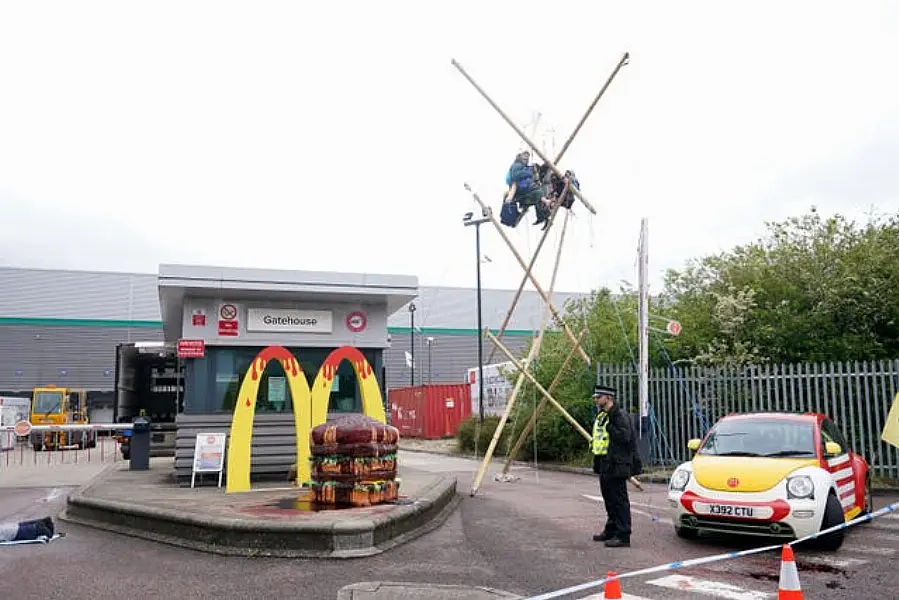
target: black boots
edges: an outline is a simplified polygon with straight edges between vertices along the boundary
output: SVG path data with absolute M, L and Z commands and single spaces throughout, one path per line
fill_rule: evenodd
M 602 533 L 593 535 L 592 540 L 598 542 L 603 542 L 606 547 L 616 548 L 617 547 L 630 547 L 630 541 L 611 536 L 610 536 L 604 532 Z

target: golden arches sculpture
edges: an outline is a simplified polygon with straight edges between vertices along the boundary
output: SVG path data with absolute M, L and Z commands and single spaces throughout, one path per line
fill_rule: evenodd
M 311 389 L 299 362 L 291 352 L 282 346 L 269 346 L 261 351 L 253 360 L 240 386 L 232 420 L 227 456 L 226 493 L 250 491 L 251 444 L 257 396 L 263 372 L 272 360 L 278 360 L 284 370 L 291 394 L 296 432 L 297 456 L 297 481 L 306 481 L 311 477 L 310 454 L 310 436 L 312 428 L 326 422 L 331 390 L 340 363 L 345 360 L 352 364 L 359 384 L 364 414 L 386 424 L 386 417 L 380 387 L 369 362 L 357 348 L 350 346 L 343 346 L 331 352 L 320 368 Z

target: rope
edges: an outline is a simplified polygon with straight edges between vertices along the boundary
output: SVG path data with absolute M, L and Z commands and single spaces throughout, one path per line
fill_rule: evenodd
M 534 425 L 532 434 L 533 438 L 533 451 L 535 475 L 535 481 L 539 484 L 538 448 L 538 434 L 539 422 L 537 412 L 537 389 L 532 384 Z M 557 228 L 555 232 L 556 236 L 555 247 L 557 251 L 562 241 L 562 235 L 561 230 Z M 553 147 L 553 154 L 555 154 L 555 139 L 554 135 L 552 139 Z M 554 300 L 551 296 L 549 300 Z M 558 212 L 555 214 L 558 216 Z

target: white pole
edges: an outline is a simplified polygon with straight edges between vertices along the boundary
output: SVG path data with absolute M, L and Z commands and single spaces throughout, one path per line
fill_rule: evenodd
M 648 320 L 649 287 L 648 282 L 648 220 L 644 217 L 641 221 L 638 270 L 639 276 L 639 317 L 638 322 L 639 344 L 639 396 L 641 411 L 641 417 L 646 418 L 649 412 L 648 401 L 648 335 L 649 331 Z M 639 431 L 642 438 L 642 425 Z

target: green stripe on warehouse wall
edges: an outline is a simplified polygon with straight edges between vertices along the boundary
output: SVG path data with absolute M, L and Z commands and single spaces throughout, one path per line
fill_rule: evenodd
M 416 327 L 419 332 L 424 335 L 477 335 L 478 329 L 452 328 L 434 328 L 424 327 L 420 328 Z M 503 336 L 518 337 L 531 337 L 535 335 L 535 332 L 531 330 L 506 330 Z M 411 327 L 388 327 L 388 333 L 395 334 L 411 334 Z M 499 329 L 490 329 L 491 333 L 498 335 Z
M 41 326 L 97 327 L 140 328 L 158 329 L 162 327 L 162 321 L 85 319 L 16 317 L 0 317 L 0 325 Z M 418 329 L 422 335 L 454 335 L 458 336 L 477 335 L 477 329 L 453 328 L 435 328 L 423 327 Z M 530 330 L 507 330 L 504 335 L 512 337 L 529 337 L 535 334 Z M 411 327 L 388 327 L 388 333 L 398 335 L 411 333 Z M 498 330 L 491 330 L 494 334 L 498 334 Z
M 20 317 L 0 317 L 0 325 L 48 326 L 93 327 L 148 328 L 153 328 L 157 329 L 162 328 L 162 321 L 122 320 L 86 319 L 60 318 L 42 318 Z

